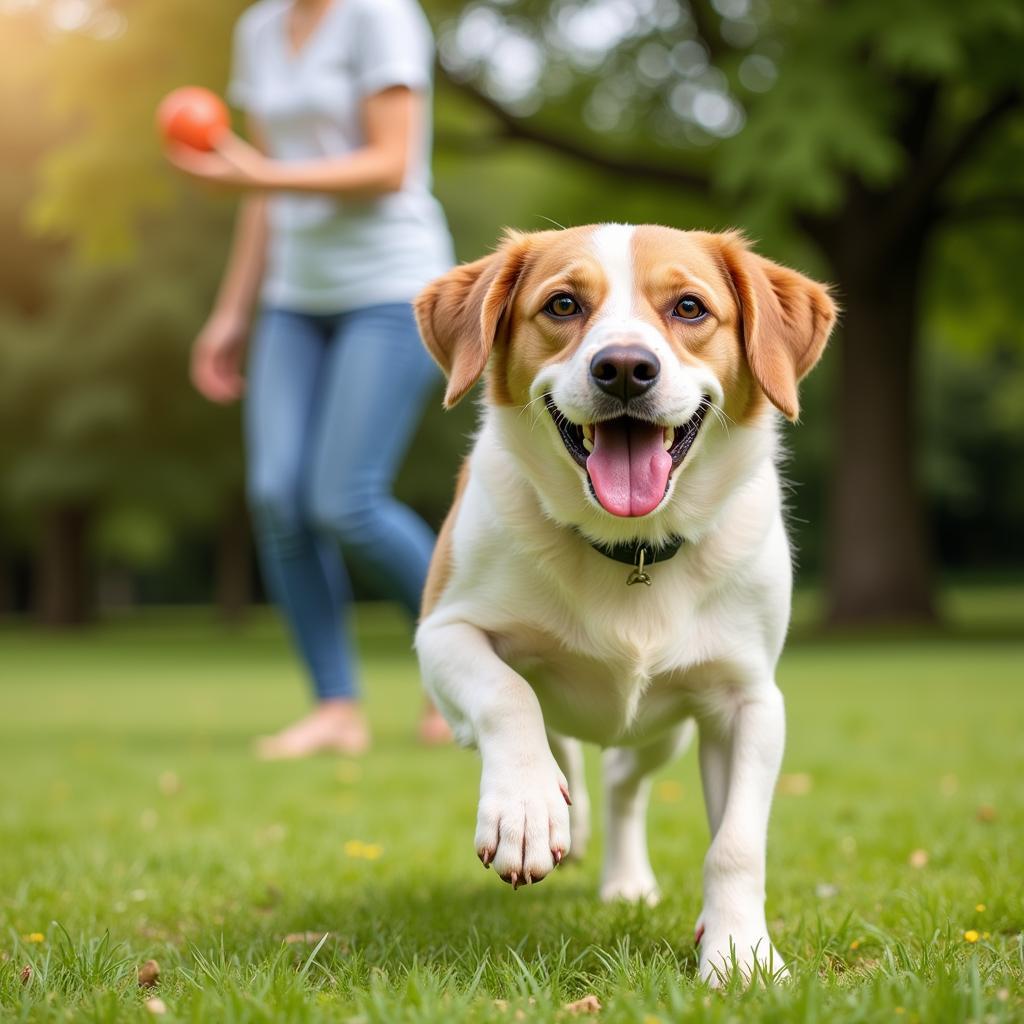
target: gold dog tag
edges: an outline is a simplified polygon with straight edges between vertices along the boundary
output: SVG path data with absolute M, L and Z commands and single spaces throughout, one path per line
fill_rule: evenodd
M 638 562 L 629 574 L 626 580 L 627 587 L 639 583 L 643 583 L 648 586 L 652 586 L 652 577 L 644 570 L 646 551 L 644 546 L 640 544 L 639 551 Z

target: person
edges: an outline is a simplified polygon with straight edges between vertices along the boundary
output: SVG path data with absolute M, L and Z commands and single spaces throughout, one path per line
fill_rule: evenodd
M 391 495 L 391 486 L 438 373 L 418 337 L 410 300 L 423 285 L 453 264 L 452 244 L 441 208 L 430 191 L 432 36 L 417 0 L 257 0 L 236 23 L 229 100 L 245 112 L 251 144 L 228 132 L 211 152 L 172 146 L 167 158 L 193 179 L 243 190 L 232 248 L 213 311 L 194 342 L 191 371 L 197 390 L 215 402 L 231 402 L 245 393 L 247 491 L 264 577 L 286 620 L 316 690 L 313 713 L 259 744 L 265 758 L 295 758 L 326 750 L 358 755 L 371 739 L 358 697 L 350 632 L 350 591 L 345 561 L 359 569 L 416 616 L 434 539 L 426 523 Z M 442 717 L 427 703 L 419 733 L 429 743 L 449 736 Z M 252 343 L 244 379 L 242 366 L 249 333 Z M 256 305 L 261 308 L 251 333 L 248 325 Z

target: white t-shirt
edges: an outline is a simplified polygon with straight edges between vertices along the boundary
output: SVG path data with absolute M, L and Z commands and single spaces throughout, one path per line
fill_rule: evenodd
M 259 0 L 240 17 L 235 30 L 233 70 L 227 95 L 259 123 L 273 159 L 299 161 L 346 154 L 364 145 L 361 104 L 366 97 L 393 86 L 407 86 L 424 96 L 424 121 L 418 138 L 414 139 L 402 189 L 368 201 L 317 193 L 278 192 L 270 200 L 270 241 L 262 297 L 267 304 L 305 312 L 340 312 L 371 305 L 410 300 L 422 286 L 453 264 L 452 244 L 441 207 L 430 192 L 430 123 L 433 46 L 429 25 L 416 0 L 335 0 L 299 53 L 292 53 L 286 28 L 291 0 Z

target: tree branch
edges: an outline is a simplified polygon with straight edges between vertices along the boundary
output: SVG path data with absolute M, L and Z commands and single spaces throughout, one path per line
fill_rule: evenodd
M 1019 89 L 1011 89 L 997 96 L 990 106 L 978 117 L 967 125 L 961 133 L 927 169 L 918 183 L 918 187 L 932 194 L 955 173 L 994 127 L 1008 114 L 1021 105 L 1024 95 Z
M 911 151 L 911 160 L 917 155 L 919 162 L 915 172 L 907 177 L 879 234 L 882 248 L 891 248 L 908 235 L 925 232 L 939 219 L 943 209 L 938 197 L 941 189 L 974 153 L 1003 118 L 1020 106 L 1024 96 L 1020 90 L 1010 89 L 998 95 L 978 117 L 966 124 L 957 136 L 941 150 L 929 156 Z M 912 125 L 910 135 L 904 139 L 905 145 L 915 138 L 920 146 L 925 142 L 925 125 Z M 923 106 L 920 111 L 934 113 L 938 105 L 922 93 Z
M 715 12 L 708 7 L 700 0 L 688 0 L 677 5 L 692 18 L 698 37 L 707 49 L 711 63 L 718 65 L 728 49 L 715 22 Z
M 1003 217 L 1010 219 L 1024 218 L 1024 193 L 1009 193 L 977 196 L 963 201 L 946 204 L 939 208 L 944 219 L 952 221 L 970 221 Z
M 439 75 L 449 85 L 488 111 L 501 125 L 505 137 L 535 143 L 561 155 L 580 161 L 601 170 L 630 178 L 704 192 L 710 190 L 710 176 L 691 169 L 680 169 L 596 149 L 563 135 L 557 135 L 530 119 L 517 116 L 511 113 L 498 102 L 465 81 L 453 77 L 442 68 Z

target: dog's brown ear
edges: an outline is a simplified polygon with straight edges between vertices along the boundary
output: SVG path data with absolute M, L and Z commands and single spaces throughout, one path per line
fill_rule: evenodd
M 797 272 L 754 254 L 740 235 L 730 234 L 723 237 L 722 255 L 739 299 L 745 352 L 751 371 L 769 400 L 792 422 L 799 417 L 798 383 L 818 361 L 837 317 L 837 308 L 826 287 Z
M 494 253 L 477 261 L 459 266 L 427 285 L 414 300 L 414 307 L 421 335 L 427 348 L 449 379 L 444 401 L 445 408 L 451 408 L 469 391 L 483 373 L 499 331 L 503 317 L 510 308 L 512 295 L 526 260 L 528 236 L 509 233 L 501 247 Z

